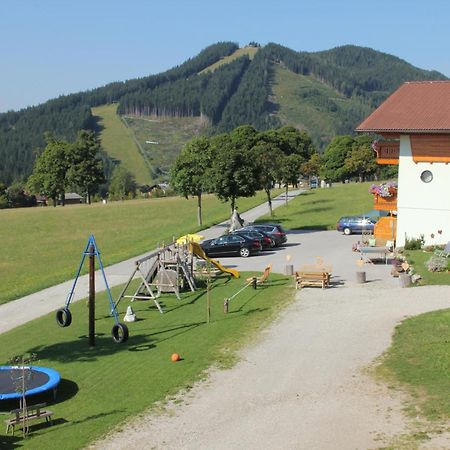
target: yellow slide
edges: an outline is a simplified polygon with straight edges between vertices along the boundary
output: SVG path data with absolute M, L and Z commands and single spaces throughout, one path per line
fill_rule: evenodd
M 223 266 L 217 261 L 208 257 L 205 253 L 201 246 L 198 243 L 194 242 L 190 242 L 189 244 L 191 252 L 198 257 L 207 261 L 208 261 L 221 271 L 225 273 L 230 273 L 233 277 L 238 278 L 240 277 L 240 273 L 237 270 L 229 268 L 226 268 Z

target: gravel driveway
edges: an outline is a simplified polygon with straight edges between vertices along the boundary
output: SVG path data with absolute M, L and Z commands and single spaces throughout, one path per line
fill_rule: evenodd
M 330 289 L 306 288 L 297 292 L 295 302 L 283 312 L 277 321 L 264 331 L 256 343 L 243 351 L 241 360 L 233 369 L 222 371 L 213 370 L 207 381 L 198 383 L 191 392 L 180 394 L 183 404 L 169 404 L 163 415 L 149 414 L 95 445 L 96 449 L 276 449 L 306 449 L 310 450 L 369 449 L 390 445 L 394 448 L 414 448 L 405 436 L 417 432 L 417 426 L 402 414 L 403 395 L 375 382 L 365 370 L 388 348 L 395 325 L 407 317 L 450 306 L 450 286 L 435 286 L 404 289 L 400 287 L 398 281 L 389 275 L 390 267 L 383 264 L 365 265 L 368 283 L 360 285 L 354 281 L 356 270 L 362 270 L 356 264 L 357 256 L 351 252 L 351 244 L 357 237 L 345 237 L 336 232 L 290 233 L 288 247 L 258 258 L 223 258 L 223 263 L 231 263 L 242 270 L 259 263 L 262 269 L 269 259 L 279 268 L 286 264 L 286 255 L 291 255 L 294 266 L 312 262 L 317 255 L 333 265 L 333 285 Z M 436 436 L 420 448 L 450 448 L 450 436 L 444 433 Z

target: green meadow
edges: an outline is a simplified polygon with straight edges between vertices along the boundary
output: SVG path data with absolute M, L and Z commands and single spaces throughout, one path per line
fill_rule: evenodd
M 159 242 L 172 243 L 172 238 L 188 233 L 198 231 L 197 220 L 196 199 L 186 199 L 178 197 L 134 200 L 120 202 L 111 202 L 107 204 L 73 205 L 63 207 L 25 208 L 0 211 L 0 222 L 3 239 L 0 263 L 0 304 L 43 289 L 74 277 L 89 236 L 93 234 L 99 247 L 104 265 L 109 265 L 143 253 L 152 251 Z M 221 202 L 214 195 L 205 195 L 203 199 L 203 222 L 205 227 L 221 222 L 229 217 L 229 205 Z M 238 200 L 239 210 L 244 211 L 264 202 L 265 195 L 261 193 L 254 197 Z
M 288 229 L 311 229 L 330 230 L 335 229 L 338 219 L 343 216 L 350 215 L 358 215 L 373 209 L 373 201 L 372 197 L 368 192 L 371 183 L 354 183 L 348 184 L 336 183 L 330 188 L 310 190 L 294 199 L 285 206 L 274 211 L 275 218 L 270 219 L 270 216 L 260 217 L 260 221 L 274 220 L 280 223 Z
M 71 305 L 73 317 L 72 326 L 65 328 L 58 327 L 53 313 L 1 335 L 0 364 L 5 364 L 12 356 L 31 352 L 38 354 L 36 365 L 53 368 L 59 371 L 62 379 L 58 391 L 56 402 L 51 402 L 51 394 L 42 394 L 32 400 L 32 404 L 46 401 L 51 403 L 50 409 L 54 412 L 54 426 L 34 422 L 29 438 L 23 439 L 19 429 L 14 437 L 0 433 L 0 448 L 11 448 L 17 446 L 25 449 L 66 450 L 83 448 L 94 440 L 111 431 L 114 427 L 148 409 L 157 401 L 170 400 L 181 390 L 189 391 L 195 381 L 202 379 L 211 366 L 226 368 L 235 362 L 236 352 L 275 317 L 279 311 L 293 299 L 294 291 L 291 279 L 272 274 L 267 282 L 255 290 L 249 287 L 231 301 L 228 314 L 223 313 L 223 299 L 240 290 L 251 273 L 245 273 L 238 279 L 223 275 L 213 280 L 211 291 L 211 321 L 206 321 L 206 292 L 204 287 L 194 292 L 185 292 L 180 301 L 173 295 L 166 294 L 159 299 L 165 310 L 164 314 L 159 313 L 151 301 L 134 302 L 132 306 L 139 320 L 128 324 L 130 335 L 129 340 L 122 344 L 114 344 L 111 337 L 111 328 L 115 321 L 108 315 L 108 302 L 105 293 L 98 294 L 96 300 L 96 347 L 90 348 L 88 344 L 88 311 L 85 300 Z M 170 356 L 175 352 L 181 355 L 182 361 L 173 364 Z M 125 301 L 118 306 L 121 318 L 129 303 Z M 2 403 L 1 408 L 6 412 L 18 405 Z M 119 286 L 112 291 L 117 298 Z M 179 395 L 177 402 L 183 401 L 183 395 Z
M 450 308 L 420 315 L 406 320 L 396 328 L 392 345 L 383 357 L 383 364 L 377 371 L 391 382 L 406 388 L 411 397 L 407 410 L 414 418 L 418 413 L 430 420 L 448 422 L 450 418 L 450 353 L 449 349 L 450 335 Z
M 98 107 L 92 109 L 92 114 L 97 120 L 97 125 L 100 130 L 100 138 L 102 147 L 112 159 L 120 161 L 122 166 L 135 175 L 136 180 L 138 184 L 148 184 L 152 182 L 151 173 L 151 167 L 150 163 L 141 152 L 135 140 L 133 133 L 121 120 L 117 113 L 117 104 L 111 104 Z

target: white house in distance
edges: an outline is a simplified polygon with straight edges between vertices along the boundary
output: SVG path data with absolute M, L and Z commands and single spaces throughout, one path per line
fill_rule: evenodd
M 397 246 L 404 246 L 405 238 L 418 238 L 423 234 L 426 245 L 445 244 L 450 240 L 450 81 L 406 82 L 357 127 L 358 132 L 375 133 L 387 140 L 380 142 L 375 146 L 378 164 L 399 164 L 397 207 L 397 225 L 396 240 Z

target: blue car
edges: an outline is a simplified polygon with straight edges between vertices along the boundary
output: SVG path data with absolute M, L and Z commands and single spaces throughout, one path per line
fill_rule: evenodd
M 377 220 L 373 218 L 371 218 L 360 216 L 349 216 L 340 218 L 336 226 L 337 231 L 343 232 L 346 236 L 355 233 L 361 233 L 364 231 L 368 231 L 373 232 L 375 224 Z

